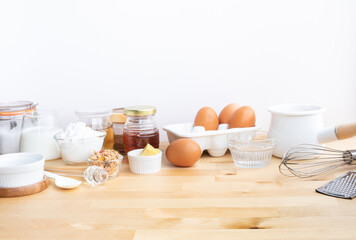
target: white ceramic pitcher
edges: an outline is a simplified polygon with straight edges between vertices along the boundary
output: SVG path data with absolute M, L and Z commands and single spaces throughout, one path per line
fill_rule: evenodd
M 310 144 L 320 144 L 340 139 L 348 138 L 356 135 L 356 123 L 335 126 L 324 128 L 323 125 L 322 113 L 325 109 L 319 106 L 313 105 L 289 104 L 282 105 L 277 105 L 273 106 L 268 109 L 272 114 L 270 132 L 274 132 L 276 136 L 276 146 L 273 155 L 281 158 L 287 149 L 297 144 L 307 143 Z

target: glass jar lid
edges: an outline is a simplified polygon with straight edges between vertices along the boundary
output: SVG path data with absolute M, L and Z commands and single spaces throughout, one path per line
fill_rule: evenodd
M 125 114 L 131 116 L 143 116 L 152 115 L 156 113 L 156 107 L 152 106 L 148 106 L 141 105 L 137 106 L 133 106 L 127 107 L 125 109 Z
M 9 116 L 22 115 L 26 113 L 30 113 L 32 112 L 36 109 L 36 105 L 38 104 L 33 104 L 33 102 L 31 101 L 13 101 L 15 102 L 10 102 L 0 103 L 0 115 L 5 116 Z
M 94 107 L 90 108 L 82 108 L 75 111 L 76 115 L 82 117 L 105 117 L 111 115 L 111 109 L 106 108 L 102 107 Z

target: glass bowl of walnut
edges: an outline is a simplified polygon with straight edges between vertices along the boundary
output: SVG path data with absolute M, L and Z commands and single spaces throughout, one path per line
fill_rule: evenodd
M 91 154 L 89 155 L 88 160 L 88 165 L 91 166 L 99 166 L 105 168 L 108 173 L 108 179 L 113 178 L 117 176 L 120 170 L 122 162 L 123 156 L 116 151 L 108 149 L 101 151 L 95 151 Z

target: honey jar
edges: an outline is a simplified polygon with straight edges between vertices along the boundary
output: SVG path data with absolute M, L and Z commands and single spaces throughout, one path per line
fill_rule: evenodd
M 152 106 L 133 106 L 125 108 L 124 112 L 127 117 L 126 122 L 124 126 L 123 138 L 125 153 L 127 153 L 132 150 L 144 148 L 148 143 L 155 148 L 159 148 L 159 131 L 156 125 L 155 119 L 156 107 Z

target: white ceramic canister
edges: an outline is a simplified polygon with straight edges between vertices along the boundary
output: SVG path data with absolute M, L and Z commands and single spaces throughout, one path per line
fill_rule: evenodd
M 273 155 L 277 157 L 283 157 L 285 151 L 291 147 L 300 144 L 320 144 L 328 142 L 351 137 L 356 135 L 356 123 L 328 127 L 326 128 L 323 127 L 323 119 L 322 115 L 324 108 L 316 105 L 298 104 L 285 104 L 283 105 L 276 105 L 269 108 L 269 110 L 272 114 L 270 129 L 270 132 L 274 132 L 276 139 L 276 144 Z

